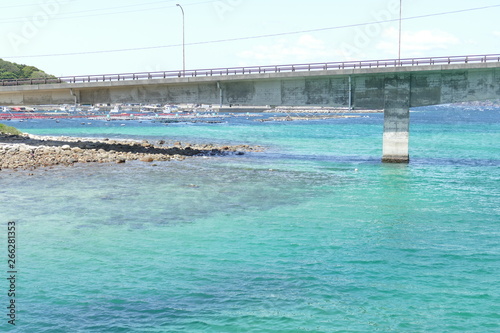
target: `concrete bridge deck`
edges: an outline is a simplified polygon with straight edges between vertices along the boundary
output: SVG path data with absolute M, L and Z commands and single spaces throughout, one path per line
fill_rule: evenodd
M 15 81 L 0 81 L 0 105 L 27 105 L 79 103 L 84 104 L 109 103 L 151 103 L 174 104 L 187 103 L 290 106 L 321 106 L 348 107 L 354 109 L 384 109 L 384 135 L 383 160 L 387 162 L 406 162 L 410 159 L 408 154 L 409 134 L 409 107 L 495 99 L 500 97 L 500 55 L 471 56 L 364 61 L 315 64 L 246 67 L 181 71 L 75 76 L 41 80 Z

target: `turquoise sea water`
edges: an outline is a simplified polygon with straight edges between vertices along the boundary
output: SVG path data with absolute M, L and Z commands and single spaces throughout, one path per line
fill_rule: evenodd
M 278 123 L 259 123 L 244 118 L 230 119 L 224 124 L 183 124 L 167 126 L 155 123 L 91 121 L 88 125 L 73 121 L 30 121 L 10 124 L 34 134 L 112 137 L 175 141 L 251 144 L 265 146 L 267 151 L 239 156 L 200 158 L 154 165 L 138 162 L 121 165 L 86 165 L 29 172 L 0 172 L 0 242 L 5 254 L 0 270 L 7 278 L 7 221 L 17 222 L 17 313 L 15 329 L 7 323 L 7 315 L 1 315 L 1 331 L 34 332 L 499 332 L 500 324 L 500 109 L 441 107 L 415 109 L 411 116 L 410 165 L 381 164 L 382 114 L 347 119 Z M 7 314 L 9 282 L 0 280 L 0 307 Z

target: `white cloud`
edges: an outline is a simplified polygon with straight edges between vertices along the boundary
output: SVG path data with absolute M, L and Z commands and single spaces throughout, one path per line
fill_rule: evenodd
M 259 63 L 276 64 L 323 61 L 328 61 L 336 56 L 333 51 L 329 51 L 324 41 L 317 39 L 311 35 L 305 34 L 294 40 L 291 40 L 287 38 L 280 39 L 271 45 L 260 45 L 248 50 L 238 53 L 238 56 L 252 64 Z
M 499 37 L 500 37 L 500 31 L 494 31 L 493 34 L 494 36 Z
M 408 57 L 428 55 L 436 51 L 446 50 L 452 46 L 460 43 L 460 40 L 455 36 L 447 32 L 439 30 L 421 30 L 414 32 L 403 32 L 402 37 L 402 53 L 403 57 Z M 389 28 L 384 31 L 382 41 L 377 44 L 376 48 L 390 54 L 394 54 L 398 47 L 399 33 L 397 29 L 393 28 Z

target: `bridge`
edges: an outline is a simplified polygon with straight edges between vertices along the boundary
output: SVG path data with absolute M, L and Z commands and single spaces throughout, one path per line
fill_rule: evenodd
M 460 102 L 496 99 L 500 97 L 500 54 L 463 56 L 338 62 L 271 66 L 261 66 L 137 73 L 74 76 L 31 80 L 0 80 L 0 105 L 15 105 L 125 103 L 151 103 L 174 104 L 186 103 L 289 106 L 321 106 L 340 107 L 352 109 L 384 109 L 383 155 L 382 160 L 386 162 L 404 163 L 409 161 L 409 108 L 414 107 Z

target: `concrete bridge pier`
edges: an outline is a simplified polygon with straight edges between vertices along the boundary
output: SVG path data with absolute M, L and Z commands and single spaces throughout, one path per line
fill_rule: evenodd
M 411 76 L 407 74 L 398 74 L 385 77 L 384 116 L 383 149 L 382 162 L 391 163 L 409 163 L 409 124 L 410 120 L 409 116 Z

